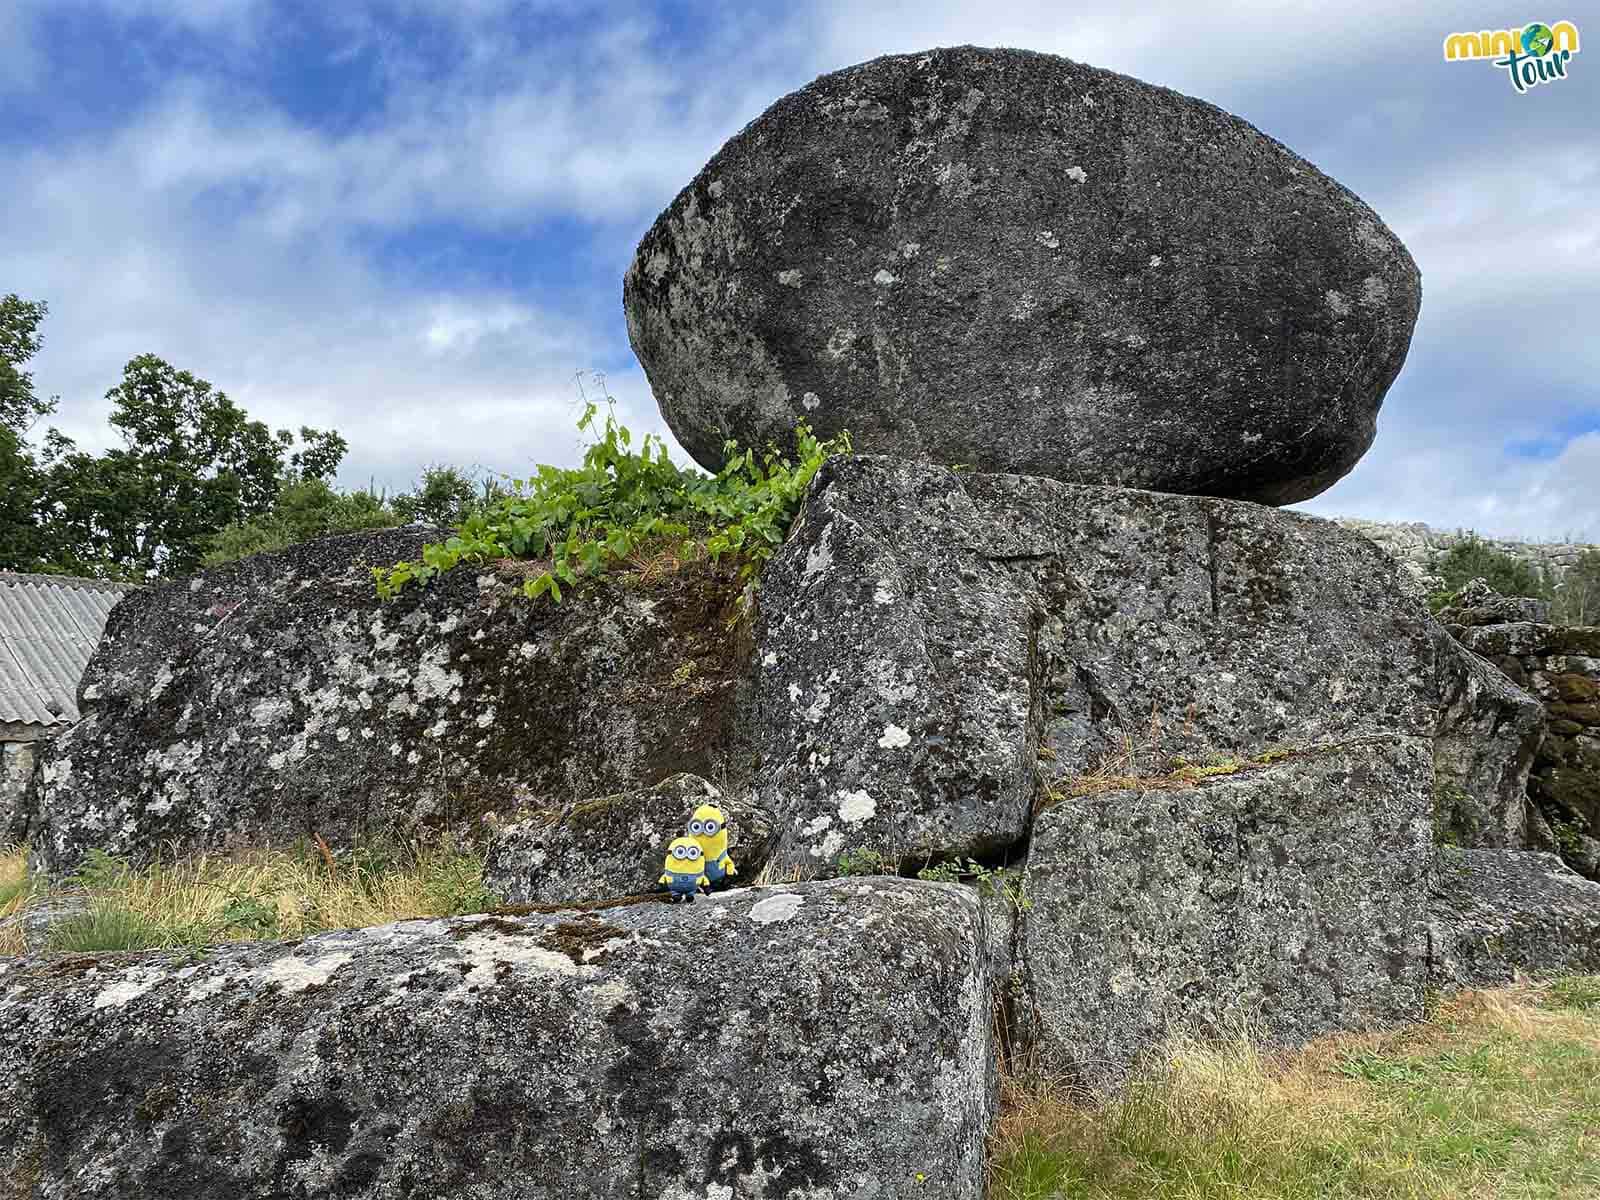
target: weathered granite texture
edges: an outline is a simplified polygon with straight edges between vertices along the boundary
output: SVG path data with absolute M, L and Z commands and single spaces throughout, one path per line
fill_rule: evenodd
M 1545 710 L 1537 698 L 1512 682 L 1500 668 L 1456 643 L 1441 627 L 1436 637 L 1441 695 L 1434 759 L 1434 795 L 1436 830 L 1440 839 L 1451 844 L 1481 848 L 1520 849 L 1528 844 L 1529 791 L 1529 772 L 1546 734 Z
M 1133 789 L 1062 799 L 1041 814 L 1034 827 L 1025 880 L 1031 907 L 1021 918 L 1027 994 L 1025 1017 L 1041 1065 L 1096 1086 L 1114 1082 L 1138 1056 L 1178 1030 L 1212 1037 L 1247 1027 L 1267 1044 L 1295 1043 L 1328 1031 L 1410 1019 L 1420 1015 L 1426 972 L 1426 924 L 1423 906 L 1434 856 L 1430 815 L 1430 744 L 1424 736 L 1359 739 L 1234 776 L 1217 776 L 1183 789 Z
M 196 963 L 157 954 L 0 962 L 0 1177 L 38 1200 L 315 1196 L 570 1200 L 633 1197 L 981 1198 L 984 1146 L 997 1100 L 982 913 L 974 897 L 956 886 L 877 878 L 730 892 L 687 906 L 649 904 L 594 912 L 413 922 L 280 944 L 221 946 Z
M 954 854 L 988 854 L 1024 836 L 1035 792 L 1036 723 L 1032 718 L 1033 617 L 1029 601 L 1004 568 L 987 560 L 982 545 L 991 532 L 958 473 L 880 456 L 830 459 L 815 476 L 794 532 L 764 571 L 750 736 L 762 763 L 755 782 L 758 798 L 780 823 L 777 861 L 828 872 L 844 851 L 872 850 L 893 862 Z
M 1481 618 L 1494 619 L 1499 609 L 1447 612 L 1442 615 L 1475 621 L 1445 626 L 1462 644 L 1489 659 L 1516 684 L 1531 691 L 1542 704 L 1548 730 L 1535 755 L 1528 786 L 1533 808 L 1525 846 L 1558 852 L 1570 866 L 1589 878 L 1600 880 L 1600 627 L 1560 626 L 1531 622 L 1477 623 Z
M 315 832 L 337 847 L 360 837 L 477 821 L 483 813 L 562 804 L 658 780 L 681 769 L 715 774 L 727 749 L 736 682 L 746 651 L 724 632 L 725 610 L 739 590 L 731 570 L 691 569 L 647 591 L 611 577 L 575 591 L 560 606 L 523 600 L 519 576 L 462 568 L 384 604 L 375 593 L 370 567 L 414 556 L 435 531 L 406 529 L 329 538 L 249 559 L 129 596 L 117 606 L 82 682 L 83 718 L 43 752 L 24 815 L 35 856 L 49 873 L 69 872 L 91 846 L 141 859 L 154 852 L 264 842 L 283 844 Z
M 1600 972 L 1600 884 L 1581 877 L 1552 854 L 1522 851 L 1465 850 L 1446 847 L 1442 850 L 1433 894 L 1430 936 L 1430 973 L 1441 985 L 1492 986 L 1509 982 L 1517 973 Z
M 484 870 L 484 886 L 508 904 L 596 901 L 656 890 L 669 842 L 687 834 L 686 825 L 697 807 L 707 803 L 720 807 L 728 820 L 730 854 L 739 873 L 731 882 L 741 884 L 754 880 L 768 859 L 774 826 L 770 816 L 740 795 L 725 795 L 699 776 L 677 773 L 653 787 L 632 790 L 540 813 L 497 830 L 489 841 Z
M 700 463 L 720 466 L 728 437 L 748 446 L 789 439 L 801 419 L 827 435 L 848 428 L 857 448 L 1066 480 L 1286 503 L 1318 494 L 1347 472 L 1371 444 L 1380 402 L 1404 361 L 1420 302 L 1420 275 L 1405 247 L 1362 200 L 1255 127 L 1201 100 L 1052 55 L 972 46 L 885 57 L 824 76 L 777 102 L 726 144 L 642 239 L 623 285 L 630 340 L 672 431 Z
M 38 746 L 29 730 L 29 740 L 7 740 L 8 729 L 0 725 L 0 841 L 6 840 L 15 822 L 32 773 Z
M 845 853 L 868 849 L 904 866 L 958 854 L 991 855 L 1024 838 L 1040 780 L 1082 774 L 1120 756 L 1129 770 L 1163 769 L 1172 756 L 1246 755 L 1367 735 L 1434 736 L 1440 692 L 1433 621 L 1396 584 L 1397 568 L 1370 543 L 1325 521 L 1245 503 L 1007 476 L 981 476 L 884 456 L 834 458 L 817 474 L 795 531 L 764 574 L 750 733 L 763 762 L 754 785 L 782 826 L 776 859 L 826 871 Z

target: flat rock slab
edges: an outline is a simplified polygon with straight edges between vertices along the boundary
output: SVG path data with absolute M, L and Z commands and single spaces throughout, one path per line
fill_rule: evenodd
M 1430 751 L 1425 738 L 1394 738 L 1355 743 L 1182 789 L 1129 789 L 1062 800 L 1041 814 L 1034 827 L 1026 878 L 1030 908 L 1023 914 L 1021 937 L 1032 1039 L 1041 1063 L 1093 1085 L 1113 1084 L 1143 1052 L 1158 1049 L 1169 1034 L 1224 1035 L 1245 1029 L 1267 1044 L 1294 1044 L 1326 1032 L 1415 1019 L 1420 1015 L 1426 976 L 1427 925 L 1418 897 L 1426 894 L 1434 856 L 1429 815 Z
M 195 963 L 152 954 L 0 963 L 0 1172 L 19 1194 L 52 1198 L 472 1197 L 529 1200 L 630 1197 L 982 1197 L 984 1141 L 996 1103 L 982 913 L 974 897 L 956 886 L 879 878 L 737 891 L 685 906 L 651 905 L 523 918 L 485 917 L 411 923 L 314 937 L 301 943 L 221 947 Z
M 465 566 L 385 604 L 376 594 L 370 568 L 413 558 L 443 531 L 402 529 L 322 539 L 202 572 L 191 578 L 131 593 L 117 606 L 82 681 L 83 719 L 42 750 L 20 831 L 47 873 L 71 872 L 90 847 L 133 857 L 256 844 L 288 845 L 315 832 L 334 846 L 437 827 L 476 829 L 480 818 L 653 783 L 678 770 L 714 772 L 728 747 L 741 649 L 723 630 L 724 609 L 739 592 L 731 571 L 689 570 L 652 589 L 629 588 L 611 577 L 570 592 L 561 605 L 524 599 L 519 576 Z
M 1443 848 L 1432 895 L 1431 970 L 1436 983 L 1472 986 L 1493 986 L 1511 981 L 1519 973 L 1600 972 L 1600 884 L 1576 874 L 1556 854 L 1505 850 L 1463 850 Z
M 848 429 L 858 448 L 999 472 L 1282 503 L 1317 495 L 1348 471 L 1372 442 L 1379 405 L 1405 359 L 1420 303 L 1420 274 L 1403 245 L 1363 201 L 1272 138 L 1211 104 L 1142 81 L 1047 54 L 966 46 L 881 58 L 830 74 L 781 99 L 728 142 L 656 221 L 639 245 L 623 287 L 630 340 L 677 440 L 704 466 L 721 465 L 726 438 L 754 448 L 789 439 L 801 419 L 826 435 Z
M 769 857 L 774 826 L 770 816 L 741 797 L 727 796 L 701 777 L 678 773 L 655 786 L 588 800 L 500 828 L 489 842 L 484 869 L 484 886 L 508 904 L 598 901 L 655 890 L 670 841 L 687 835 L 687 824 L 698 805 L 709 804 L 720 807 L 729 823 L 729 852 L 739 872 L 733 883 L 753 881 Z
M 880 455 L 832 459 L 815 477 L 796 529 L 763 576 L 750 735 L 761 757 L 756 793 L 781 824 L 776 861 L 826 872 L 863 850 L 904 866 L 955 855 L 995 856 L 1024 840 L 1037 795 L 1116 758 L 1123 774 L 1167 770 L 1172 757 L 1244 756 L 1365 736 L 1434 736 L 1438 723 L 1437 625 L 1398 584 L 1398 569 L 1374 544 L 1327 521 L 1248 503 L 1003 475 L 977 475 Z

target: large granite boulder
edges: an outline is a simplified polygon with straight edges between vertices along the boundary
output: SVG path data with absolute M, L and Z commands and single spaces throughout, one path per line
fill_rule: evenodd
M 1137 1058 L 1175 1032 L 1217 1036 L 1247 1029 L 1266 1044 L 1293 1044 L 1330 1031 L 1413 1019 L 1420 1015 L 1427 967 L 1426 895 L 1434 856 L 1429 808 L 1430 748 L 1427 738 L 1405 736 L 1352 741 L 1266 765 L 1173 788 L 1171 779 L 1061 799 L 1037 818 L 1029 853 L 1021 939 L 1031 1040 L 1040 1064 L 1091 1085 L 1114 1083 Z
M 1493 986 L 1508 983 L 1520 973 L 1600 972 L 1600 884 L 1577 875 L 1554 854 L 1523 851 L 1442 849 L 1432 895 L 1429 970 L 1438 985 Z
M 744 884 L 757 878 L 769 857 L 774 826 L 769 815 L 749 802 L 745 795 L 725 795 L 706 780 L 691 774 L 676 774 L 655 785 L 551 809 L 497 829 L 488 844 L 483 876 L 485 888 L 509 904 L 601 901 L 656 890 L 669 842 L 687 834 L 686 824 L 700 804 L 719 806 L 728 821 L 730 854 L 739 873 L 730 883 Z
M 1166 770 L 1174 756 L 1202 765 L 1215 755 L 1247 756 L 1371 735 L 1433 738 L 1438 722 L 1437 629 L 1424 610 L 1397 586 L 1397 567 L 1370 542 L 1327 521 L 1252 504 L 1000 475 L 982 476 L 886 457 L 852 456 L 828 462 L 814 480 L 797 528 L 764 575 L 749 733 L 761 757 L 756 792 L 781 825 L 776 860 L 826 871 L 865 851 L 901 867 L 962 854 L 996 858 L 1024 842 L 1035 799 L 1057 782 L 1089 774 L 1115 760 L 1124 774 Z
M 1364 202 L 1270 137 L 1212 105 L 1148 83 L 1043 53 L 964 47 L 882 58 L 824 76 L 776 103 L 727 143 L 656 221 L 639 246 L 623 286 L 630 340 L 676 438 L 703 465 L 721 465 L 726 438 L 748 446 L 788 439 L 801 419 L 825 435 L 848 429 L 859 448 L 1019 474 L 1283 503 L 1315 496 L 1347 472 L 1370 445 L 1381 400 L 1404 362 L 1420 301 L 1420 275 L 1403 245 Z
M 21 823 L 43 870 L 70 872 L 91 847 L 143 859 L 156 852 L 292 841 L 315 832 L 336 847 L 364 837 L 406 834 L 424 826 L 475 825 L 484 814 L 547 807 L 655 782 L 679 770 L 718 774 L 728 754 L 734 697 L 747 650 L 724 632 L 725 615 L 740 590 L 731 569 L 690 568 L 646 590 L 610 576 L 573 591 L 560 605 L 523 599 L 518 574 L 462 568 L 386 604 L 376 596 L 370 568 L 415 556 L 439 531 L 406 529 L 330 538 L 251 558 L 127 596 L 114 611 L 80 688 L 83 718 L 43 750 Z
M 686 906 L 653 904 L 581 913 L 414 922 L 281 944 L 220 946 L 198 962 L 158 954 L 0 962 L 0 1175 L 17 1195 L 53 1198 L 265 1200 L 288 1196 L 519 1198 L 533 1200 L 633 1197 L 982 1197 L 985 1140 L 997 1101 L 983 915 L 974 897 L 955 886 L 878 878 L 730 892 Z

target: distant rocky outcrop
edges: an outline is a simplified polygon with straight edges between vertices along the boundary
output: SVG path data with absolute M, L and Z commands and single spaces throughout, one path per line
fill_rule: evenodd
M 236 1200 L 290 1196 L 849 1197 L 978 1199 L 983 1195 L 984 1145 L 997 1103 L 992 1011 L 980 904 L 957 886 L 874 878 L 727 893 L 692 906 L 646 905 L 600 911 L 416 922 L 319 936 L 300 943 L 220 946 L 195 963 L 165 955 L 0 961 L 0 1172 L 10 1194 L 102 1200 L 148 1197 Z
M 1455 546 L 1477 535 L 1463 529 L 1443 530 L 1420 523 L 1380 522 L 1354 518 L 1336 518 L 1338 523 L 1374 541 L 1401 564 L 1423 589 L 1432 592 L 1440 589 L 1441 581 L 1432 571 L 1436 560 Z M 1600 544 L 1573 542 L 1535 542 L 1498 538 L 1480 538 L 1487 547 L 1524 563 L 1554 580 L 1560 580 L 1586 552 L 1600 552 Z
M 1283 503 L 1315 496 L 1347 472 L 1370 445 L 1381 400 L 1405 359 L 1420 300 L 1420 275 L 1403 245 L 1363 201 L 1255 127 L 1203 101 L 1050 54 L 964 47 L 882 58 L 831 74 L 780 100 L 727 143 L 657 220 L 640 244 L 623 286 L 630 338 L 673 433 L 704 466 L 720 466 L 727 438 L 748 446 L 789 439 L 798 420 L 829 434 L 849 429 L 857 448 L 1026 475 Z

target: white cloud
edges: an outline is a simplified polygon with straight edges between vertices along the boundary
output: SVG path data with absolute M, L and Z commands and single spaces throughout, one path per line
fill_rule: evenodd
M 336 425 L 353 443 L 347 480 L 404 483 L 420 463 L 446 460 L 518 471 L 532 458 L 573 459 L 574 371 L 611 364 L 611 384 L 631 425 L 663 430 L 641 373 L 627 360 L 616 288 L 591 304 L 540 278 L 440 281 L 374 259 L 371 236 L 409 236 L 434 223 L 511 239 L 555 221 L 599 263 L 625 265 L 634 238 L 727 137 L 778 97 L 820 73 L 883 54 L 972 41 L 1055 51 L 1199 95 L 1243 114 L 1362 193 L 1410 245 L 1424 272 L 1425 303 L 1410 366 L 1391 395 L 1371 455 L 1314 509 L 1444 523 L 1494 522 L 1494 532 L 1561 532 L 1600 524 L 1589 505 L 1597 451 L 1589 438 L 1537 463 L 1505 454 L 1506 442 L 1549 437 L 1591 396 L 1600 353 L 1587 334 L 1600 293 L 1600 139 L 1544 97 L 1504 97 L 1429 59 L 1454 17 L 1430 6 L 1158 2 L 1129 15 L 1121 5 L 890 0 L 873 6 L 824 0 L 810 7 L 719 6 L 708 30 L 675 43 L 645 6 L 491 0 L 390 0 L 370 6 L 328 6 L 318 38 L 304 12 L 252 0 L 105 0 L 114 19 L 182 27 L 218 51 L 216 63 L 167 78 L 114 129 L 13 154 L 0 204 L 0 226 L 30 233 L 0 244 L 0 288 L 51 301 L 46 350 L 34 366 L 40 386 L 63 395 L 63 425 L 92 445 L 105 440 L 103 393 L 128 357 L 150 350 L 213 381 L 270 424 Z M 346 121 L 314 126 L 267 101 L 245 70 L 269 39 L 293 34 L 327 66 L 358 63 L 381 99 Z M 0 9 L 0 92 L 43 86 L 51 65 L 31 23 L 38 1 Z M 1506 387 L 1508 359 L 1543 346 L 1535 387 Z M 438 18 L 437 38 L 399 37 L 394 15 Z M 1481 97 L 1486 123 L 1472 124 L 1459 108 L 1459 96 Z M 1553 140 L 1519 136 L 1562 118 L 1571 126 Z M 527 37 L 530 10 L 552 19 Z

